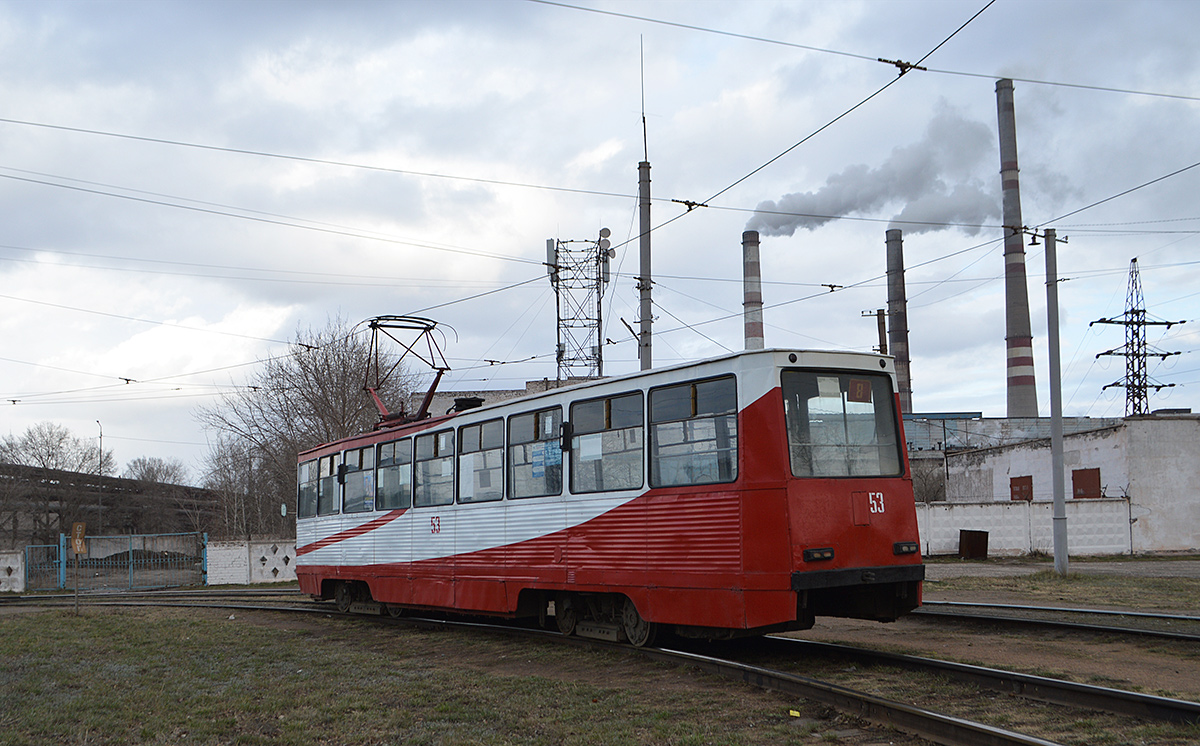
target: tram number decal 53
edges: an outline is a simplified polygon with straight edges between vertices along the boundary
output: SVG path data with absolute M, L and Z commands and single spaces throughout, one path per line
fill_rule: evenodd
M 881 514 L 885 512 L 884 497 L 884 493 L 880 492 L 869 492 L 868 494 L 869 512 L 873 514 Z
M 441 530 L 440 516 L 432 516 L 430 520 L 431 520 L 431 534 L 439 534 Z

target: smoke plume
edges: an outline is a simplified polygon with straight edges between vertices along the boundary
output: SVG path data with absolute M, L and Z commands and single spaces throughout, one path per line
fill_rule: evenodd
M 976 226 L 1001 216 L 999 201 L 995 189 L 985 186 L 978 176 L 978 166 L 988 160 L 995 162 L 996 135 L 987 125 L 966 119 L 944 106 L 933 118 L 920 141 L 894 149 L 886 161 L 875 169 L 863 164 L 853 165 L 827 179 L 825 185 L 816 191 L 788 194 L 775 201 L 761 202 L 745 228 L 766 235 L 793 235 L 797 229 L 814 229 L 841 216 L 872 216 L 891 205 L 903 202 L 904 208 L 892 217 L 892 228 L 901 228 L 908 234 L 944 229 L 947 223 Z M 962 227 L 970 234 L 978 233 L 979 227 Z

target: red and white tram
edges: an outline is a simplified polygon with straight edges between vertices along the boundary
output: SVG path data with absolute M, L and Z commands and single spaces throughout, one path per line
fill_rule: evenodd
M 923 575 L 911 478 L 908 470 L 891 357 L 854 353 L 768 349 L 596 381 L 378 430 L 315 448 L 300 455 L 297 522 L 299 582 L 303 591 L 346 607 L 370 601 L 397 615 L 407 609 L 433 609 L 513 617 L 554 617 L 559 630 L 647 644 L 661 627 L 689 636 L 716 638 L 811 627 L 817 615 L 890 621 L 919 605 Z

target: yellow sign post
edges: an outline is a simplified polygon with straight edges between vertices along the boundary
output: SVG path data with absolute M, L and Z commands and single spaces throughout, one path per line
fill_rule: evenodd
M 72 541 L 74 554 L 85 554 L 87 551 L 86 538 L 86 523 L 82 522 L 76 522 L 72 524 Z
M 75 562 L 75 614 L 78 615 L 79 611 L 79 575 L 80 555 L 86 554 L 87 550 L 86 533 L 86 523 L 82 522 L 74 522 L 71 531 L 72 546 Z

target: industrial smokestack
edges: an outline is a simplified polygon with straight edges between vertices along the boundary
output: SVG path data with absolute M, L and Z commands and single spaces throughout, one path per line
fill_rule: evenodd
M 1038 417 L 1038 412 L 1026 274 L 1019 186 L 1013 84 L 1012 80 L 1002 79 L 996 83 L 1003 204 L 1003 211 L 1006 305 L 1007 389 L 1007 417 Z
M 895 362 L 901 409 L 902 413 L 907 414 L 912 413 L 909 345 L 908 340 L 906 289 L 905 291 L 902 230 L 897 229 L 886 230 L 886 254 L 888 301 L 888 314 L 890 322 L 889 342 Z
M 750 230 L 743 233 L 742 237 L 743 259 L 744 311 L 744 349 L 749 350 L 764 350 L 764 330 L 762 308 L 761 275 L 759 255 L 759 231 Z

